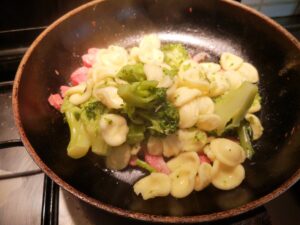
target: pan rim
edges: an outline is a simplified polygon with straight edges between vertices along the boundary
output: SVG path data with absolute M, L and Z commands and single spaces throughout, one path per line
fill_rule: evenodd
M 107 0 L 96 0 L 82 5 L 65 14 L 50 25 L 37 37 L 28 49 L 21 61 L 16 74 L 13 87 L 12 99 L 13 113 L 14 119 L 22 141 L 27 151 L 36 163 L 44 172 L 49 177 L 62 188 L 87 203 L 108 212 L 121 216 L 144 221 L 152 222 L 175 223 L 175 222 L 186 223 L 204 222 L 213 221 L 224 219 L 242 214 L 261 206 L 275 198 L 284 192 L 300 179 L 300 168 L 287 180 L 274 190 L 268 194 L 239 207 L 228 210 L 207 214 L 191 216 L 168 216 L 154 215 L 131 211 L 120 208 L 104 203 L 85 194 L 79 191 L 62 179 L 49 168 L 40 158 L 30 143 L 26 135 L 21 121 L 19 109 L 18 94 L 19 87 L 24 68 L 33 51 L 48 33 L 61 23 L 77 13 L 85 9 L 96 5 Z M 280 25 L 268 17 L 249 7 L 234 1 L 224 0 L 220 0 L 221 3 L 227 4 L 241 9 L 248 13 L 260 18 L 264 22 L 282 34 L 300 51 L 300 42 L 290 33 Z

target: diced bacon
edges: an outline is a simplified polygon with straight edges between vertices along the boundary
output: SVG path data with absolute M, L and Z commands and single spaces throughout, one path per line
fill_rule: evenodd
M 85 67 L 81 67 L 77 69 L 71 74 L 71 76 L 70 77 L 72 85 L 75 86 L 81 83 L 86 81 L 87 80 L 87 76 L 89 69 L 90 68 Z
M 98 53 L 100 49 L 98 48 L 89 48 L 88 50 L 88 54 L 97 54 Z
M 61 105 L 63 102 L 63 100 L 59 94 L 51 94 L 48 99 L 49 104 L 55 108 L 55 109 L 60 110 Z
M 204 52 L 201 52 L 193 56 L 192 60 L 198 63 L 203 61 L 210 57 L 208 53 Z
M 204 154 L 199 154 L 200 163 L 207 163 L 211 164 L 211 162 L 209 158 Z
M 96 60 L 97 54 L 99 50 L 100 49 L 94 48 L 90 48 L 89 50 L 88 48 L 88 53 L 83 55 L 82 58 L 82 59 L 84 66 L 88 67 L 92 67 Z
M 156 156 L 148 154 L 145 154 L 145 160 L 148 164 L 154 168 L 159 172 L 167 174 L 171 173 L 170 172 L 169 168 L 167 166 L 166 162 L 165 162 L 163 157 L 161 156 Z
M 129 165 L 132 166 L 136 166 L 136 162 L 137 158 L 136 156 L 132 156 L 129 162 Z
M 69 89 L 71 88 L 68 86 L 62 85 L 60 88 L 60 92 L 62 97 L 66 96 L 65 95 L 65 92 Z

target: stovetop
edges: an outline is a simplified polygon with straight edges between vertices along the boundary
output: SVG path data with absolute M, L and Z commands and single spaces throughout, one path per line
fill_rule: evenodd
M 74 0 L 70 1 L 56 0 L 32 0 L 30 6 L 36 6 L 28 8 L 28 4 L 20 3 L 16 4 L 14 0 L 3 2 L 2 7 L 8 9 L 4 14 L 0 8 L 0 122 L 0 225 L 90 225 L 99 224 L 104 225 L 125 224 L 149 224 L 143 222 L 131 220 L 108 213 L 87 204 L 60 188 L 39 169 L 27 153 L 23 146 L 13 120 L 11 102 L 12 86 L 15 73 L 21 58 L 32 41 L 53 20 L 68 10 L 89 0 Z M 267 204 L 248 213 L 229 219 L 207 224 L 221 225 L 295 225 L 300 223 L 300 181 L 285 193 Z M 300 39 L 300 17 L 282 18 L 277 20 L 296 36 Z M 16 14 L 20 13 L 18 20 L 15 18 L 11 20 L 10 9 Z M 41 11 L 48 13 L 36 13 L 41 5 Z M 26 15 L 23 13 L 28 10 Z

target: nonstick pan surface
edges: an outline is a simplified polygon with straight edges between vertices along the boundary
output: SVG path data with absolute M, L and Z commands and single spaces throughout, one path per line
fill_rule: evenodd
M 38 165 L 59 185 L 79 198 L 101 209 L 127 217 L 156 222 L 192 222 L 211 221 L 240 214 L 266 203 L 284 191 L 300 178 L 300 149 L 299 122 L 300 106 L 300 46 L 296 39 L 283 28 L 268 18 L 247 7 L 232 1 L 178 0 L 111 0 L 92 2 L 75 9 L 52 24 L 37 38 L 25 55 L 18 70 L 14 84 L 13 99 L 14 116 L 23 141 L 28 151 Z M 222 52 L 228 51 L 236 54 L 255 65 L 260 73 L 260 92 L 262 96 L 262 109 L 259 115 L 265 128 L 264 135 L 255 144 L 256 153 L 253 159 L 245 163 L 246 171 L 246 180 L 237 188 L 230 191 L 223 191 L 210 187 L 200 192 L 195 192 L 183 199 L 176 199 L 172 197 L 157 198 L 145 201 L 134 194 L 132 186 L 133 181 L 144 174 L 140 171 L 131 169 L 119 172 L 113 172 L 105 169 L 102 158 L 90 153 L 86 157 L 76 160 L 69 158 L 66 153 L 69 136 L 68 128 L 61 114 L 48 105 L 47 98 L 52 93 L 58 92 L 60 86 L 67 83 L 71 72 L 81 64 L 81 56 L 90 47 L 102 48 L 112 44 L 128 47 L 136 45 L 142 36 L 150 33 L 157 33 L 163 42 L 182 42 L 193 53 L 201 51 L 208 51 L 216 62 Z

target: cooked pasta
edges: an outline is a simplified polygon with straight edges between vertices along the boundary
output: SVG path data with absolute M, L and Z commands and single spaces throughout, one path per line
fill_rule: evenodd
M 138 45 L 127 49 L 113 44 L 103 49 L 91 48 L 83 58 L 83 66 L 71 73 L 71 87 L 61 87 L 63 104 L 56 104 L 49 96 L 49 103 L 63 113 L 70 129 L 70 140 L 66 154 L 75 159 L 83 157 L 88 153 L 89 149 L 99 157 L 105 157 L 106 168 L 120 170 L 130 167 L 139 168 L 147 174 L 133 185 L 134 192 L 145 200 L 170 195 L 176 198 L 184 198 L 194 191 L 201 191 L 210 185 L 221 190 L 228 190 L 238 187 L 243 181 L 246 175 L 242 163 L 253 154 L 251 141 L 260 139 L 263 134 L 263 126 L 258 116 L 253 113 L 259 112 L 262 106 L 258 90 L 259 74 L 255 66 L 238 56 L 228 52 L 222 53 L 218 62 L 209 61 L 210 57 L 208 53 L 202 52 L 192 56 L 183 45 L 176 43 L 161 43 L 157 35 L 150 34 L 143 37 Z

